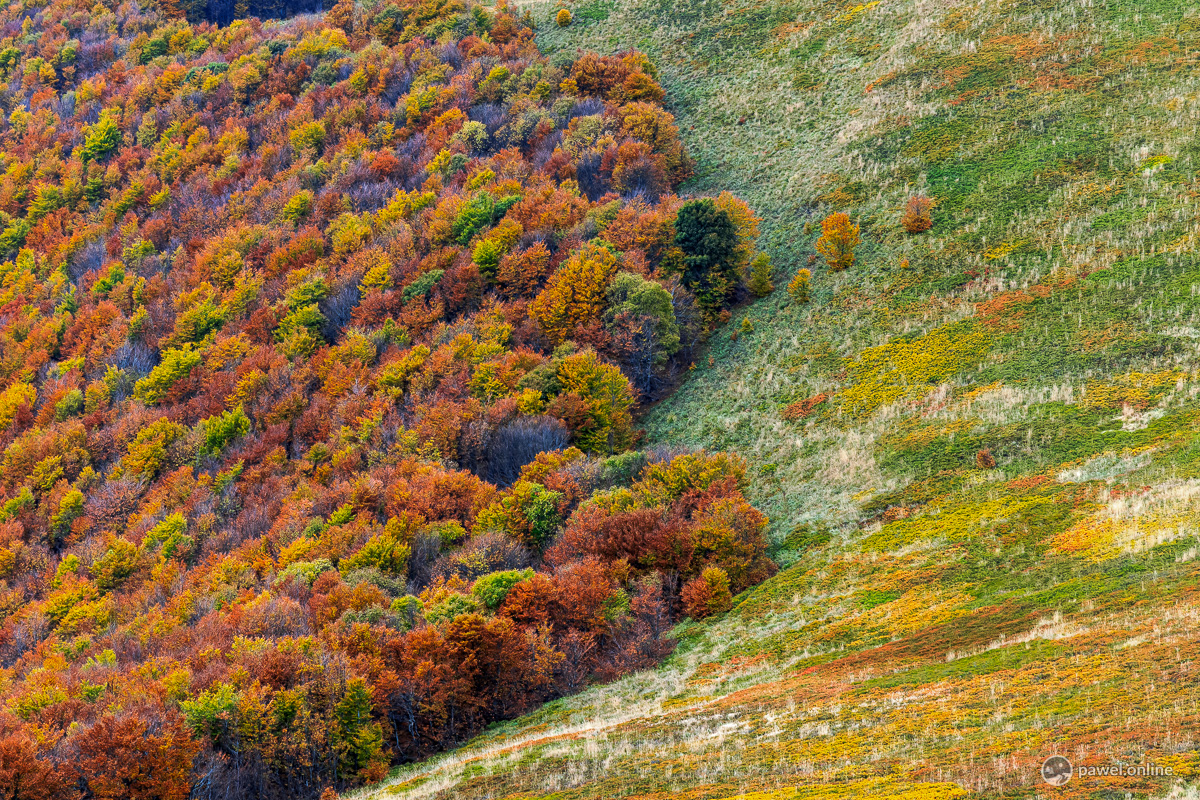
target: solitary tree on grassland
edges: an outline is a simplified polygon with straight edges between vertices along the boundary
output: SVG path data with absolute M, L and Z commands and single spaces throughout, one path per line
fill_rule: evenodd
M 934 199 L 921 195 L 917 195 L 907 198 L 901 223 L 909 234 L 918 234 L 929 230 L 933 224 L 931 216 L 931 211 L 935 204 Z
M 816 248 L 820 254 L 824 256 L 831 271 L 841 271 L 853 265 L 855 259 L 854 250 L 861 241 L 859 226 L 852 223 L 845 212 L 832 213 L 822 221 L 822 235 L 816 243 Z
M 810 297 L 810 287 L 811 271 L 806 268 L 801 268 L 797 272 L 788 286 L 788 292 L 797 302 L 804 303 L 809 301 Z
M 762 297 L 771 293 L 774 289 L 772 279 L 772 267 L 769 257 L 763 253 L 759 253 L 751 262 L 750 274 L 748 282 L 748 288 L 755 296 Z

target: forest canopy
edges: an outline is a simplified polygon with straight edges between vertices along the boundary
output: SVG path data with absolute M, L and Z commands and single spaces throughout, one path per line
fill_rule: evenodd
M 728 454 L 640 449 L 636 405 L 665 391 L 729 304 L 742 298 L 758 220 L 738 198 L 683 199 L 674 192 L 692 171 L 651 62 L 640 53 L 539 55 L 528 19 L 454 0 L 339 3 L 323 15 L 262 22 L 302 8 L 32 0 L 0 11 L 0 668 L 0 788 L 11 798 L 311 797 L 383 777 L 391 764 L 421 757 L 546 700 L 651 664 L 669 650 L 673 621 L 727 610 L 732 595 L 771 575 L 762 515 L 745 501 L 746 465 Z

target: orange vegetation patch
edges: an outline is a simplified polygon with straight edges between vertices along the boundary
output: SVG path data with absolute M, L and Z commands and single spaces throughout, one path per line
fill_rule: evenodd
M 1035 300 L 1042 299 L 1072 286 L 1079 278 L 1073 273 L 1064 273 L 1030 287 L 1002 293 L 976 305 L 976 317 L 985 325 L 993 329 L 1009 332 L 1019 330 L 1021 320 Z
M 786 39 L 796 34 L 801 33 L 811 27 L 813 23 L 810 21 L 805 22 L 801 21 L 794 21 L 777 26 L 771 34 L 777 39 Z
M 817 407 L 828 400 L 830 396 L 825 393 L 821 393 L 812 397 L 789 404 L 781 413 L 784 419 L 790 421 L 795 421 L 810 416 Z
M 1179 41 L 1173 38 L 1165 37 L 1157 37 L 1148 40 L 1112 49 L 1106 52 L 1103 62 L 1112 62 L 1124 66 L 1147 66 L 1161 63 L 1171 60 L 1179 50 Z
M 1078 281 L 1078 276 L 1073 273 L 1064 273 L 1066 272 L 1051 277 L 1054 279 L 1044 281 L 1029 288 L 1029 293 L 1038 298 L 1045 298 L 1056 292 L 1062 291 L 1074 285 Z
M 1026 313 L 1034 298 L 1022 290 L 1018 290 L 997 295 L 986 301 L 978 304 L 976 310 L 976 315 L 984 325 L 994 329 L 1010 332 L 1018 330 L 1020 326 L 1020 320 Z
M 1084 58 L 1095 54 L 1096 47 L 1073 42 L 1079 34 L 1066 34 L 1050 37 L 1037 33 L 997 37 L 980 43 L 975 51 L 953 56 L 943 61 L 941 89 L 962 90 L 961 94 L 950 101 L 953 106 L 968 101 L 1004 82 L 1041 91 L 1060 90 L 1086 90 L 1092 88 L 1102 79 L 1098 76 L 1073 74 L 1068 71 Z
M 1025 491 L 1040 487 L 1053 482 L 1053 479 L 1047 475 L 1035 475 L 1017 478 L 1005 484 L 1007 489 Z
M 903 505 L 892 506 L 886 509 L 883 515 L 884 522 L 891 522 L 900 519 L 905 519 L 920 511 L 919 507 Z

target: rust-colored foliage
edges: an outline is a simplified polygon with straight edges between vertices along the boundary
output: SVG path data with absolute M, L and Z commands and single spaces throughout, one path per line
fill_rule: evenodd
M 820 393 L 815 396 L 794 402 L 785 407 L 781 413 L 781 416 L 788 421 L 794 421 L 806 418 L 814 412 L 816 408 L 830 398 L 826 393 Z
M 933 224 L 931 213 L 935 204 L 933 199 L 923 196 L 911 196 L 906 201 L 901 222 L 906 231 L 911 234 L 918 234 L 929 230 Z
M 692 169 L 651 64 L 642 54 L 581 55 L 566 76 L 538 53 L 531 25 L 504 5 L 406 0 L 369 7 L 341 0 L 324 15 L 219 26 L 202 19 L 210 7 L 174 0 L 82 13 L 68 0 L 0 11 L 11 34 L 0 55 L 7 86 L 0 212 L 0 659 L 9 671 L 0 693 L 0 795 L 25 800 L 330 797 L 581 686 L 647 666 L 669 649 L 682 577 L 718 561 L 735 582 L 763 572 L 757 518 L 726 479 L 645 503 L 625 516 L 576 509 L 600 490 L 631 483 L 636 469 L 602 479 L 602 455 L 639 467 L 632 372 L 647 395 L 703 336 L 693 297 L 668 272 L 680 203 L 673 193 Z M 748 248 L 755 224 L 744 203 L 724 196 Z M 250 0 L 232 5 L 237 18 L 265 8 Z M 583 110 L 558 131 L 562 108 Z M 647 331 L 671 346 L 646 349 Z M 608 292 L 619 272 L 628 291 Z
M 20 734 L 10 734 L 0 740 L 0 795 L 13 800 L 54 800 L 71 797 L 69 774 L 59 766 L 37 758 L 37 747 L 35 741 Z
M 78 735 L 77 741 L 80 757 L 77 768 L 80 779 L 87 787 L 87 796 L 109 800 L 186 800 L 190 793 L 191 761 L 198 749 L 198 743 L 188 736 L 179 718 L 167 723 L 152 724 L 135 716 L 116 717 L 104 716 L 89 729 Z
M 727 611 L 731 608 L 732 600 L 729 585 L 729 578 L 723 569 L 716 567 L 710 567 L 684 585 L 681 595 L 685 612 L 691 617 L 698 619 Z

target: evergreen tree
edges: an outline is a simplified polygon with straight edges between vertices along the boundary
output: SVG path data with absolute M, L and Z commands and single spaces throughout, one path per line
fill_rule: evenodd
M 685 255 L 683 281 L 697 296 L 703 306 L 710 311 L 720 307 L 732 294 L 738 285 L 737 264 L 737 250 L 739 243 L 737 228 L 727 212 L 718 208 L 712 199 L 706 198 L 687 202 L 680 208 L 676 222 L 676 244 Z
M 348 774 L 356 775 L 370 768 L 374 762 L 379 761 L 382 751 L 382 732 L 380 726 L 372 721 L 371 712 L 372 708 L 371 695 L 364 679 L 355 678 L 348 681 L 345 693 L 333 710 L 337 721 L 338 739 L 341 767 Z

